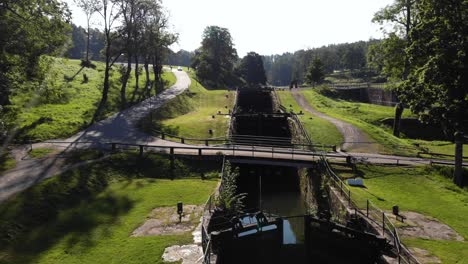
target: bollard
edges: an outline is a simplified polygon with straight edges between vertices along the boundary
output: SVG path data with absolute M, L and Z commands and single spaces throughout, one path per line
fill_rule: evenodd
M 177 205 L 177 212 L 179 216 L 179 223 L 180 223 L 182 218 L 183 212 L 183 204 L 182 202 L 178 202 Z

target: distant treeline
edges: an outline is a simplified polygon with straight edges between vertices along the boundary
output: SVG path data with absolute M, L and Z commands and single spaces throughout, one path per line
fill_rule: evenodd
M 75 26 L 77 25 L 72 24 L 72 43 L 73 43 L 72 47 L 68 50 L 67 54 L 69 58 L 74 59 L 82 59 L 85 57 L 87 36 L 86 34 L 86 30 L 80 26 Z M 98 61 L 102 60 L 101 55 L 101 51 L 105 45 L 105 37 L 103 33 L 97 29 L 90 29 L 90 59 Z
M 377 40 L 371 40 L 369 41 L 361 41 L 353 43 L 337 44 L 306 50 L 300 50 L 293 53 L 285 53 L 281 55 L 275 55 L 263 56 L 263 60 L 268 82 L 273 85 L 289 85 L 291 81 L 296 80 L 300 83 L 305 81 L 306 72 L 311 63 L 314 58 L 318 57 L 324 65 L 324 69 L 326 73 L 331 73 L 336 70 L 367 70 L 367 53 L 370 45 L 379 41 Z
M 353 43 L 335 44 L 307 50 L 300 50 L 293 53 L 286 53 L 279 55 L 272 55 L 262 56 L 265 70 L 268 82 L 273 85 L 289 85 L 291 81 L 296 80 L 300 83 L 304 82 L 307 69 L 315 57 L 319 57 L 322 62 L 326 73 L 331 73 L 336 70 L 359 70 L 368 69 L 367 60 L 367 53 L 370 45 L 379 41 L 377 40 L 371 40 L 369 41 L 361 41 Z M 86 48 L 86 36 L 85 29 L 76 25 L 72 25 L 73 30 L 72 33 L 73 46 L 68 52 L 69 58 L 78 59 L 83 58 Z M 165 63 L 171 65 L 190 66 L 195 53 L 184 50 L 180 50 L 177 52 L 169 51 Z M 92 60 L 100 60 L 100 53 L 104 46 L 104 38 L 103 33 L 96 29 L 91 29 L 90 48 Z

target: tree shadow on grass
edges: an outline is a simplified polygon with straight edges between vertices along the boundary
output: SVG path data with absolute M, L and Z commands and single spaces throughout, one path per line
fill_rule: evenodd
M 0 252 L 8 252 L 9 257 L 17 263 L 30 263 L 36 261 L 37 255 L 48 250 L 65 238 L 67 239 L 65 251 L 84 250 L 94 246 L 93 233 L 97 227 L 102 227 L 103 233 L 101 237 L 110 236 L 109 228 L 123 215 L 127 213 L 135 204 L 125 195 L 117 195 L 111 192 L 102 193 L 108 185 L 110 178 L 104 173 L 92 173 L 93 168 L 91 166 L 70 171 L 33 187 L 13 199 L 11 199 L 0 206 Z

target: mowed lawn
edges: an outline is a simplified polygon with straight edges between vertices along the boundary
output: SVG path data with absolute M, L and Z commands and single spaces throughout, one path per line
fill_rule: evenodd
M 190 232 L 180 235 L 141 237 L 130 237 L 133 230 L 143 223 L 154 207 L 173 206 L 175 211 L 177 202 L 181 201 L 185 204 L 201 205 L 205 203 L 217 184 L 217 179 L 201 180 L 193 168 L 181 161 L 176 162 L 175 180 L 169 179 L 169 159 L 161 156 L 151 155 L 141 159 L 132 154 L 117 154 L 103 161 L 74 170 L 48 180 L 11 199 L 0 206 L 0 264 L 13 263 L 42 263 L 46 264 L 59 263 L 162 263 L 161 257 L 165 248 L 171 245 L 191 243 L 192 237 Z M 209 169 L 203 169 L 205 164 L 199 164 L 198 170 L 209 174 Z
M 225 89 L 213 90 L 209 90 L 205 88 L 198 82 L 192 76 L 189 91 L 168 102 L 145 119 L 142 124 L 144 130 L 157 134 L 157 131 L 163 131 L 169 134 L 175 135 L 186 138 L 204 139 L 207 138 L 226 137 L 228 131 L 230 120 L 229 115 L 218 115 L 219 110 L 222 114 L 227 114 L 233 108 L 235 101 L 235 91 L 229 91 Z M 212 135 L 208 132 L 212 130 Z M 193 141 L 193 143 L 201 143 L 199 142 Z
M 360 165 L 357 169 L 362 173 L 366 188 L 351 187 L 352 194 L 365 208 L 365 202 L 367 198 L 383 210 L 391 211 L 393 205 L 398 205 L 401 211 L 412 211 L 432 217 L 449 226 L 465 239 L 464 241 L 431 240 L 419 238 L 403 238 L 404 243 L 411 247 L 416 247 L 428 250 L 432 254 L 438 257 L 445 263 L 468 263 L 468 220 L 468 189 L 455 186 L 447 176 L 451 173 L 449 169 L 441 167 L 398 167 L 366 166 Z
M 294 98 L 289 91 L 277 91 L 277 93 L 280 98 L 281 103 L 288 111 L 292 111 L 297 114 L 301 111 L 305 114 L 301 115 L 298 115 L 300 120 L 311 137 L 314 144 L 333 145 L 339 146 L 343 141 L 343 137 L 336 127 L 331 123 L 326 120 L 314 115 L 309 113 L 304 110 L 299 106 Z
M 104 64 L 100 62 L 95 62 L 96 69 L 85 68 L 80 72 L 80 61 L 60 58 L 54 58 L 42 87 L 28 93 L 14 94 L 12 101 L 18 112 L 18 133 L 17 138 L 21 140 L 40 141 L 56 138 L 62 138 L 73 135 L 80 130 L 86 128 L 90 123 L 101 97 L 104 74 Z M 116 65 L 111 72 L 108 106 L 104 109 L 103 117 L 107 116 L 120 110 L 120 74 Z M 133 104 L 143 99 L 144 89 L 146 80 L 143 73 L 139 78 L 139 89 L 135 92 L 135 79 L 133 71 L 126 90 L 128 103 Z M 165 72 L 163 76 L 167 88 L 175 83 L 175 75 L 171 72 Z M 79 72 L 73 80 L 68 81 L 64 80 L 73 76 Z M 84 82 L 83 74 L 87 76 L 89 82 Z
M 305 97 L 310 104 L 319 111 L 331 116 L 350 123 L 361 129 L 368 134 L 376 141 L 385 147 L 384 153 L 403 155 L 409 155 L 413 156 L 422 151 L 427 150 L 432 153 L 437 153 L 449 155 L 454 155 L 454 143 L 446 141 L 430 141 L 414 139 L 397 138 L 393 136 L 390 128 L 383 125 L 381 121 L 386 118 L 394 118 L 394 108 L 392 107 L 346 101 L 329 98 L 320 94 L 311 88 L 302 91 Z M 403 114 L 403 118 L 412 117 L 416 117 L 407 108 Z M 464 148 L 464 156 L 468 156 L 468 148 Z

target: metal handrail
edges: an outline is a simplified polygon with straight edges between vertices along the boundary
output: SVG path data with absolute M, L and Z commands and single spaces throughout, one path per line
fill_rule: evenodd
M 339 176 L 335 174 L 326 160 L 325 156 L 322 156 L 320 160 L 324 166 L 327 173 L 333 181 L 337 182 L 336 186 L 340 189 L 341 194 L 347 198 L 348 202 L 348 206 L 355 210 L 355 212 L 365 217 L 369 220 L 383 227 L 382 233 L 383 235 L 387 234 L 393 241 L 394 247 L 396 249 L 398 256 L 400 262 L 402 260 L 408 263 L 414 263 L 418 264 L 420 263 L 406 248 L 401 241 L 398 234 L 397 228 L 393 224 L 388 218 L 383 210 L 374 205 L 370 200 L 367 200 L 368 206 L 366 215 L 361 211 L 351 196 L 352 192 L 343 182 Z M 370 206 L 374 207 L 377 212 L 382 215 L 382 224 L 378 220 L 372 219 L 369 215 L 369 208 Z M 404 252 L 401 252 L 403 248 Z M 405 259 L 401 257 L 407 257 Z M 385 226 L 389 226 L 386 228 Z

